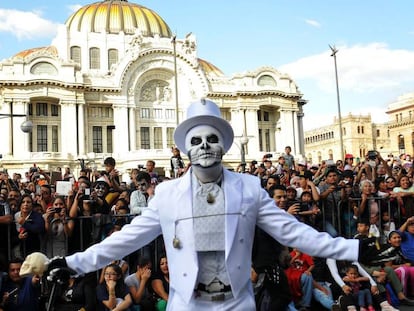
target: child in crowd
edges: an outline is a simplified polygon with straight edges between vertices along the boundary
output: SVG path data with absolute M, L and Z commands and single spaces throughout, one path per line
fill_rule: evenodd
M 368 238 L 369 234 L 370 224 L 368 220 L 366 219 L 359 219 L 357 223 L 357 231 L 358 233 L 353 237 L 356 239 L 363 239 Z
M 358 272 L 358 268 L 354 265 L 352 265 L 346 268 L 346 274 L 343 279 L 346 285 L 348 285 L 352 290 L 353 298 L 358 300 L 358 304 L 360 308 L 360 311 L 376 311 L 373 307 L 373 301 L 369 287 L 369 278 L 360 276 Z
M 104 268 L 104 282 L 98 285 L 96 292 L 98 303 L 98 311 L 119 310 L 128 310 L 132 303 L 132 299 L 130 294 L 129 289 L 124 283 L 123 274 L 120 266 L 116 264 L 110 264 Z

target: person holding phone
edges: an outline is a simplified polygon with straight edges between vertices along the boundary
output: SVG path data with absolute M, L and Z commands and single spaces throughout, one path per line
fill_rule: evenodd
M 52 258 L 55 256 L 65 256 L 67 253 L 66 241 L 68 237 L 72 234 L 74 227 L 74 221 L 70 219 L 66 219 L 67 215 L 67 210 L 64 198 L 60 197 L 56 197 L 52 202 L 52 206 L 48 208 L 46 212 L 43 216 L 45 220 L 46 242 L 46 250 L 48 258 Z

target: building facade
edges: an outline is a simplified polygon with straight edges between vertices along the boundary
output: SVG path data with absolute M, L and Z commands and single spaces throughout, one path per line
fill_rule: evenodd
M 410 93 L 401 96 L 393 103 L 389 105 L 387 112 L 389 117 L 388 128 L 390 140 L 390 151 L 394 154 L 408 154 L 412 156 L 414 155 L 414 93 Z
M 304 139 L 302 121 L 304 100 L 295 82 L 288 76 L 270 67 L 264 67 L 227 77 L 214 65 L 198 57 L 196 36 L 190 33 L 182 39 L 176 38 L 165 21 L 154 11 L 132 2 L 117 0 L 98 2 L 86 5 L 70 16 L 50 46 L 26 50 L 0 62 L 0 127 L 3 137 L 0 151 L 2 166 L 11 170 L 23 172 L 35 163 L 46 170 L 52 171 L 58 167 L 69 166 L 74 171 L 79 169 L 79 159 L 84 159 L 88 165 L 102 167 L 102 160 L 109 155 L 116 159 L 119 170 L 124 173 L 149 159 L 155 160 L 160 173 L 168 175 L 174 129 L 185 117 L 186 108 L 191 102 L 203 97 L 209 98 L 218 104 L 224 117 L 231 123 L 236 136 L 234 144 L 223 160 L 229 168 L 235 168 L 241 162 L 241 154 L 245 155 L 246 160 L 260 159 L 265 152 L 281 153 L 286 145 L 290 145 L 294 154 L 303 154 Z M 25 126 L 26 133 L 20 129 L 22 121 L 31 121 L 32 127 Z
M 353 154 L 355 158 L 363 158 L 369 150 L 375 150 L 381 153 L 383 159 L 390 155 L 399 156 L 403 154 L 414 155 L 414 93 L 409 93 L 401 96 L 394 102 L 389 105 L 386 112 L 389 119 L 386 123 L 372 123 L 370 115 L 361 116 L 350 114 L 341 118 L 344 154 L 348 153 Z M 333 123 L 327 126 L 310 130 L 305 132 L 305 154 L 308 161 L 312 163 L 319 163 L 323 160 L 332 159 L 336 160 L 342 158 L 341 154 L 339 130 L 339 123 L 337 118 L 334 118 Z

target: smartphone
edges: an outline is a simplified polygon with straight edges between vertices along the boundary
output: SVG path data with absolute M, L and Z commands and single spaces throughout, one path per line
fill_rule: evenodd
M 90 190 L 92 189 L 88 188 L 85 188 L 84 193 L 84 199 L 86 200 L 90 200 Z
M 36 185 L 35 190 L 36 195 L 40 195 L 41 194 L 40 187 L 41 189 L 40 185 Z

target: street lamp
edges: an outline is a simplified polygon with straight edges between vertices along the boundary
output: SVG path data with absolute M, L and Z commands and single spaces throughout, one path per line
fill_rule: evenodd
M 338 81 L 337 64 L 336 57 L 336 53 L 339 51 L 333 46 L 329 45 L 330 48 L 332 52 L 331 56 L 333 56 L 334 60 L 335 71 L 336 85 L 337 98 L 338 114 L 339 128 L 340 142 L 341 158 L 344 158 L 343 136 L 342 133 L 342 122 L 340 104 L 339 85 Z
M 10 148 L 11 154 L 14 154 L 14 143 L 13 138 L 14 140 L 14 135 L 13 131 L 14 129 L 13 118 L 16 117 L 24 117 L 28 118 L 26 114 L 14 114 L 12 108 L 12 104 L 11 107 L 11 113 L 0 113 L 0 119 L 6 118 L 10 118 L 10 128 L 11 144 Z M 33 125 L 32 121 L 26 119 L 20 126 L 20 129 L 25 133 L 29 133 L 33 130 Z
M 177 67 L 177 63 L 176 44 L 176 35 L 174 35 L 171 41 L 173 45 L 174 63 L 174 73 L 175 91 L 175 97 L 176 115 L 176 124 L 178 127 L 179 121 L 178 110 L 179 106 L 178 101 L 178 86 Z

